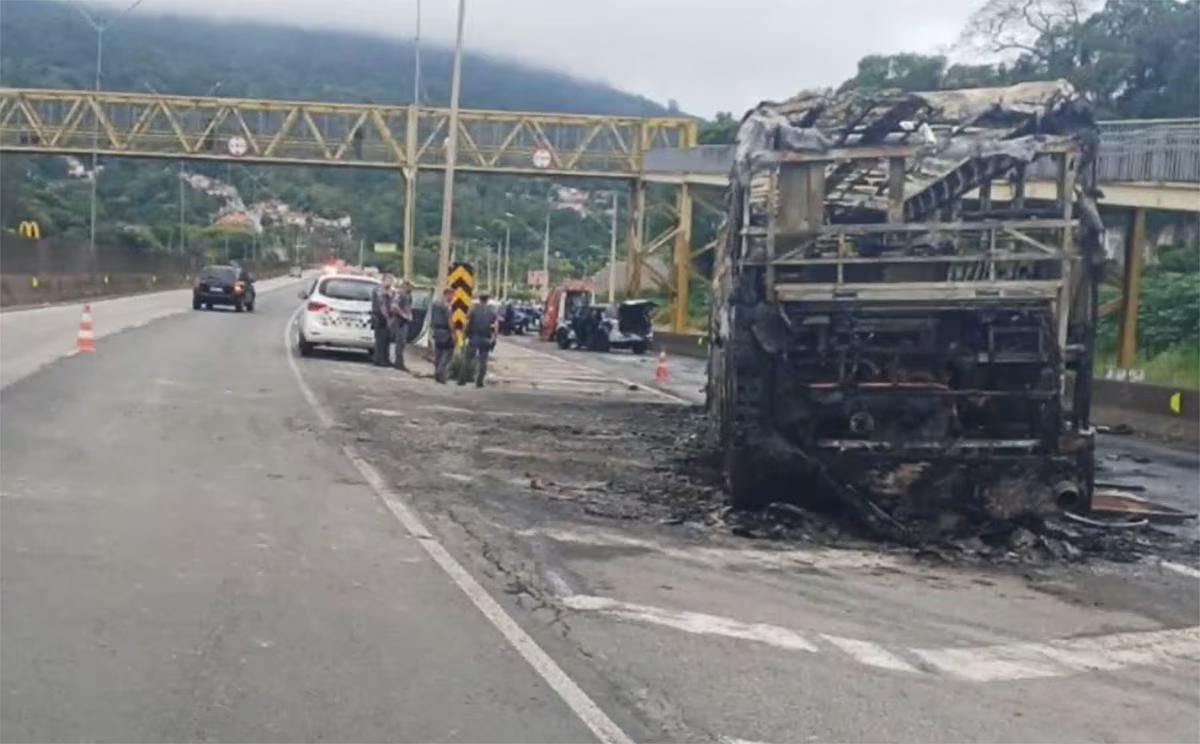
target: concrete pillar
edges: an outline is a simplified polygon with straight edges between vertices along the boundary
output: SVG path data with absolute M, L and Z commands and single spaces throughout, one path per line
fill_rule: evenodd
M 1139 307 L 1140 280 L 1145 240 L 1145 209 L 1136 207 L 1133 211 L 1125 247 L 1120 325 L 1119 325 L 1117 365 L 1125 370 L 1135 365 L 1137 348 L 1137 319 Z
M 403 220 L 403 249 L 402 268 L 403 278 L 411 280 L 413 277 L 413 257 L 415 237 L 416 202 L 417 169 L 413 168 L 405 170 L 403 178 L 405 187 Z
M 628 221 L 626 245 L 627 257 L 625 295 L 629 298 L 636 297 L 641 290 L 641 279 L 642 243 L 646 195 L 646 187 L 644 181 L 636 180 L 630 185 L 630 212 Z
M 672 330 L 678 333 L 684 330 L 687 323 L 689 292 L 689 284 L 691 269 L 692 199 L 689 187 L 685 182 L 679 185 L 676 210 L 678 219 L 678 229 L 676 233 L 673 253 L 674 297 L 672 323 Z

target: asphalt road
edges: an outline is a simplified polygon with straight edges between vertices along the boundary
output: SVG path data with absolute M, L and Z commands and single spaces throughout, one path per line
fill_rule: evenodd
M 673 358 L 667 383 L 653 381 L 657 359 L 563 353 L 529 341 L 501 341 L 487 388 L 434 385 L 426 362 L 410 354 L 416 377 L 369 366 L 354 354 L 296 358 L 287 326 L 297 302 L 291 285 L 262 290 L 257 313 L 194 312 L 165 293 L 95 305 L 98 353 L 68 356 L 78 315 L 53 308 L 0 315 L 0 367 L 18 364 L 0 392 L 0 739 L 7 741 L 759 741 L 1193 741 L 1200 726 L 1200 581 L 1163 565 L 1092 563 L 1019 572 L 933 566 L 874 550 L 787 549 L 666 523 L 645 511 L 672 480 L 673 421 L 701 396 L 702 368 Z
M 98 353 L 59 359 L 0 390 L 3 473 L 0 537 L 0 645 L 3 649 L 0 734 L 5 741 L 441 741 L 582 741 L 590 732 L 398 523 L 316 419 L 292 376 L 280 335 L 297 301 L 287 289 L 262 293 L 255 314 L 185 311 L 133 329 L 101 336 Z M 43 321 L 37 310 L 4 318 L 4 348 L 24 342 L 9 326 Z M 157 314 L 178 298 L 165 294 L 116 302 Z M 97 302 L 96 326 L 116 323 Z M 52 323 L 62 311 L 52 308 L 43 322 Z

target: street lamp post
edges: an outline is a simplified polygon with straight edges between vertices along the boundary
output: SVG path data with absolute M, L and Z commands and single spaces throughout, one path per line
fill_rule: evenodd
M 552 210 L 552 203 L 548 198 L 543 235 L 543 253 L 542 270 L 543 274 L 542 301 L 547 300 L 549 293 L 549 256 L 550 234 L 550 222 Z
M 446 141 L 446 163 L 444 175 L 441 228 L 435 296 L 439 296 L 446 283 L 448 270 L 453 216 L 453 191 L 457 149 L 462 48 L 465 12 L 465 0 L 459 0 L 458 8 L 456 42 L 452 72 L 450 109 L 448 119 L 448 135 Z
M 103 52 L 103 44 L 104 32 L 115 22 L 141 4 L 145 0 L 136 0 L 115 16 L 102 23 L 98 23 L 80 6 L 75 6 L 78 11 L 96 32 L 97 36 L 94 90 L 97 94 L 100 90 Z M 95 237 L 97 212 L 98 146 L 100 124 L 98 120 L 93 131 L 91 162 L 91 176 L 89 250 L 91 254 L 95 255 Z
M 616 270 L 615 263 L 616 259 L 617 237 L 618 201 L 618 192 L 612 191 L 612 211 L 610 233 L 610 246 L 609 265 L 608 288 L 608 301 L 610 305 L 615 303 L 615 292 Z
M 501 284 L 500 292 L 501 298 L 506 300 L 508 298 L 509 278 L 509 266 L 511 259 L 511 225 L 506 222 L 505 227 L 505 239 L 503 253 Z

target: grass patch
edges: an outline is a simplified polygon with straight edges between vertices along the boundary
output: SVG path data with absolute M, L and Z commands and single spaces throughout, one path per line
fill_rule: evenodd
M 1194 342 L 1174 345 L 1154 355 L 1139 357 L 1133 366 L 1143 371 L 1145 375 L 1144 383 L 1183 387 L 1191 389 L 1200 389 L 1200 343 Z M 1102 377 L 1107 369 L 1116 366 L 1115 353 L 1111 352 L 1096 356 L 1093 373 L 1098 377 Z

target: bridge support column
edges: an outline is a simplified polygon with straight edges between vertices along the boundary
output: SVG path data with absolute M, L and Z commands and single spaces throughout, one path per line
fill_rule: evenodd
M 627 258 L 625 292 L 626 298 L 635 298 L 641 291 L 642 248 L 646 194 L 646 184 L 639 179 L 632 182 L 630 186 L 630 210 L 628 221 L 626 245 L 627 249 Z
M 1145 228 L 1145 208 L 1134 208 L 1126 239 L 1122 285 L 1121 315 L 1119 327 L 1117 364 L 1119 368 L 1126 369 L 1130 368 L 1136 363 L 1137 343 L 1137 319 L 1139 308 L 1142 260 L 1146 235 Z
M 689 292 L 689 283 L 691 270 L 692 198 L 688 183 L 681 183 L 677 193 L 676 210 L 678 226 L 674 239 L 673 258 L 672 262 L 674 298 L 672 320 L 672 330 L 678 333 L 686 329 L 688 314 Z
M 416 203 L 416 192 L 418 172 L 416 168 L 408 168 L 403 171 L 404 187 L 403 238 L 402 274 L 405 279 L 413 280 L 413 257 L 415 237 Z

